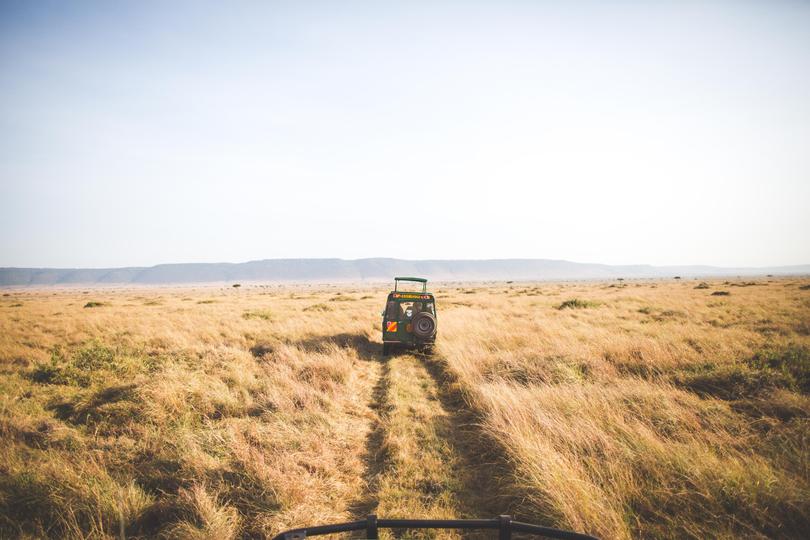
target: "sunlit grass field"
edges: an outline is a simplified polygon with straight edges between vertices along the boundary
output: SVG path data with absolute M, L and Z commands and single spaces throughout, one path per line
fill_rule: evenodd
M 131 537 L 214 538 L 270 537 L 286 528 L 355 518 L 373 512 L 386 517 L 488 517 L 509 512 L 522 520 L 609 537 L 805 537 L 810 525 L 810 280 L 769 278 L 752 281 L 697 280 L 542 283 L 436 284 L 439 337 L 432 357 L 403 351 L 390 357 L 381 356 L 380 317 L 387 289 L 381 286 L 256 285 L 137 289 L 5 290 L 0 297 L 0 538 L 109 538 Z M 450 531 L 423 536 L 457 538 Z

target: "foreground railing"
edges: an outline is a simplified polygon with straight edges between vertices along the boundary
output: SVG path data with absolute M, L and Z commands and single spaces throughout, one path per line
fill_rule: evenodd
M 511 540 L 513 532 L 524 533 L 547 538 L 565 540 L 596 540 L 594 536 L 515 521 L 509 516 L 503 515 L 493 519 L 436 520 L 394 519 L 377 519 L 376 515 L 369 515 L 365 520 L 300 528 L 287 531 L 275 536 L 273 540 L 301 540 L 311 536 L 315 536 L 345 532 L 366 530 L 365 539 L 378 539 L 378 529 L 447 529 L 470 530 L 498 530 L 498 540 Z

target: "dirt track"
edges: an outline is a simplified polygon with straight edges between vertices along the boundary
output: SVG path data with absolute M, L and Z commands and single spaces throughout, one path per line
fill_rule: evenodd
M 487 462 L 471 413 L 465 409 L 459 397 L 452 394 L 437 360 L 403 351 L 391 357 L 380 359 L 378 378 L 369 407 L 374 412 L 374 421 L 367 438 L 366 459 L 366 491 L 352 509 L 356 518 L 361 519 L 370 513 L 390 518 L 418 517 L 424 519 L 492 517 L 506 510 L 498 507 L 496 467 Z M 460 538 L 456 531 L 433 531 L 424 532 L 408 531 L 406 537 L 441 538 Z

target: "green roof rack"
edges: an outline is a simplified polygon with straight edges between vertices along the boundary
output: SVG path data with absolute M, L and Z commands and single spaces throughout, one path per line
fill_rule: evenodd
M 397 291 L 398 287 L 398 283 L 401 281 L 406 281 L 413 282 L 422 283 L 422 292 L 427 292 L 426 285 L 428 280 L 424 278 L 410 277 L 395 277 L 395 287 L 394 291 Z

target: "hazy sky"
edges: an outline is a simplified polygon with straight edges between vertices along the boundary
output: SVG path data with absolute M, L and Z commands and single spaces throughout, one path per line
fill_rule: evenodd
M 97 2 L 0 2 L 0 266 L 123 266 L 168 262 L 239 261 L 275 257 L 551 258 L 610 263 L 761 265 L 810 263 L 810 2 L 528 2 L 484 2 Z

